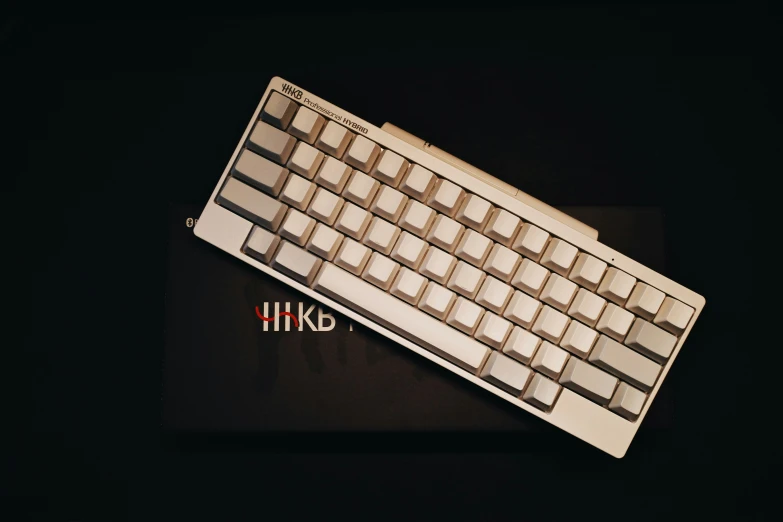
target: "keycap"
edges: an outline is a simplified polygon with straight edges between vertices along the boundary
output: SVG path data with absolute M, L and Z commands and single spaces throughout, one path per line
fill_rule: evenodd
M 428 281 L 425 277 L 405 267 L 401 267 L 393 284 L 391 289 L 391 293 L 396 296 L 415 306 L 419 301 Z
M 608 303 L 605 308 L 596 326 L 597 330 L 619 341 L 622 341 L 629 329 L 634 318 L 633 314 L 617 306 L 612 303 Z
M 625 304 L 625 308 L 645 319 L 650 320 L 654 318 L 665 298 L 665 294 L 659 290 L 642 282 L 638 282 Z
M 503 314 L 504 317 L 525 328 L 530 328 L 532 325 L 541 307 L 541 303 L 537 300 L 519 291 L 514 291 L 513 295 L 506 308 Z
M 379 155 L 380 151 L 380 147 L 374 142 L 358 134 L 349 147 L 345 157 L 345 162 L 364 172 L 369 172 Z
M 271 263 L 273 268 L 303 284 L 309 286 L 315 278 L 322 263 L 322 259 L 287 241 L 282 241 L 281 245 Z
M 324 118 L 320 115 L 304 106 L 300 106 L 288 130 L 290 134 L 312 145 L 318 135 L 324 124 Z
M 493 275 L 504 282 L 509 282 L 515 273 L 517 268 L 521 262 L 521 255 L 500 244 L 496 243 L 493 246 L 482 268 L 488 273 Z
M 435 212 L 430 208 L 417 201 L 411 199 L 408 202 L 398 222 L 400 227 L 420 237 L 425 237 L 435 218 Z
M 328 121 L 316 142 L 315 146 L 321 150 L 339 159 L 341 158 L 352 139 L 354 134 L 339 124 L 333 121 Z
M 339 231 L 357 240 L 361 240 L 372 218 L 371 214 L 353 203 L 346 202 L 343 206 L 341 213 L 335 224 L 335 228 Z
M 247 146 L 248 148 L 277 163 L 284 164 L 287 162 L 296 143 L 296 139 L 288 134 L 259 120 L 256 124 L 248 139 Z
M 289 169 L 300 174 L 308 179 L 313 179 L 324 158 L 324 154 L 307 143 L 299 142 L 296 147 L 287 164 Z
M 577 290 L 577 285 L 561 276 L 557 274 L 552 274 L 548 279 L 539 297 L 543 302 L 548 304 L 561 311 L 566 311 Z
M 462 261 L 458 261 L 451 276 L 447 285 L 449 288 L 470 299 L 474 299 L 483 281 L 486 276 L 484 272 Z
M 508 392 L 515 396 L 519 396 L 525 388 L 533 373 L 530 369 L 498 352 L 492 352 L 480 373 L 481 378 Z
M 453 269 L 456 264 L 456 258 L 436 247 L 430 247 L 425 255 L 424 259 L 419 267 L 419 272 L 423 275 L 441 284 L 445 284 L 450 276 Z
M 274 196 L 278 196 L 288 176 L 289 170 L 282 167 L 258 155 L 247 149 L 243 149 L 237 161 L 232 170 L 232 175 L 250 185 Z
M 596 343 L 588 359 L 592 363 L 608 371 L 623 380 L 628 382 L 645 391 L 650 391 L 654 385 L 661 370 L 661 366 L 640 354 L 628 348 L 604 335 L 601 335 Z
M 515 325 L 503 347 L 503 353 L 504 353 L 525 364 L 528 364 L 534 356 L 537 349 L 542 341 L 539 337 Z
M 509 321 L 498 316 L 491 312 L 485 312 L 475 332 L 474 337 L 480 341 L 496 349 L 500 349 L 508 336 L 513 326 Z
M 287 183 L 281 194 L 280 199 L 285 203 L 296 209 L 304 211 L 308 206 L 317 188 L 314 184 L 293 173 L 289 178 Z
M 513 240 L 516 235 L 521 222 L 520 218 L 503 209 L 495 208 L 491 217 L 484 231 L 485 235 L 507 247 L 511 247 Z
M 539 260 L 550 237 L 548 233 L 534 225 L 530 223 L 524 223 L 520 229 L 512 244 L 512 249 L 529 258 L 535 261 Z
M 569 357 L 569 353 L 547 341 L 543 341 L 539 347 L 531 363 L 531 367 L 537 371 L 551 378 L 556 380 L 562 371 Z
M 489 202 L 473 194 L 469 194 L 464 199 L 456 215 L 456 220 L 479 232 L 483 231 L 492 213 L 493 207 Z
M 577 259 L 570 273 L 569 278 L 576 283 L 594 292 L 602 279 L 608 264 L 584 252 L 578 254 Z
M 423 259 L 427 249 L 427 243 L 407 232 L 402 231 L 392 252 L 391 257 L 412 269 L 416 270 Z
M 254 225 L 248 238 L 244 248 L 244 252 L 257 260 L 267 264 L 270 262 L 278 246 L 280 241 L 279 237 L 255 225 Z
M 351 168 L 346 164 L 330 156 L 327 156 L 313 180 L 318 184 L 334 192 L 338 193 L 342 192 L 351 174 Z
M 350 238 L 345 238 L 342 243 L 334 260 L 335 264 L 356 275 L 360 275 L 370 257 L 372 252 L 370 249 Z
M 399 186 L 399 190 L 413 198 L 422 202 L 426 201 L 429 194 L 434 186 L 436 179 L 435 175 L 430 171 L 419 165 L 413 163 L 409 168 L 407 172 Z
M 637 279 L 611 266 L 606 272 L 598 288 L 597 293 L 610 300 L 620 306 L 624 305 L 634 287 Z
M 474 331 L 478 325 L 480 320 L 484 313 L 484 309 L 473 302 L 468 300 L 461 296 L 458 296 L 445 322 L 469 335 L 473 334 Z
M 626 345 L 662 363 L 664 363 L 670 356 L 677 342 L 677 338 L 673 335 L 654 325 L 642 319 L 637 317 L 634 322 L 625 340 Z
M 528 259 L 523 259 L 511 281 L 512 285 L 527 293 L 533 297 L 537 297 L 543 288 L 549 276 L 550 272 L 538 264 Z
M 434 282 L 430 281 L 427 286 L 418 304 L 418 308 L 441 320 L 445 319 L 452 305 L 457 296 L 451 291 L 441 286 Z
M 437 180 L 434 188 L 430 194 L 428 201 L 428 205 L 441 212 L 450 218 L 454 217 L 461 203 L 465 196 L 465 191 L 457 185 L 443 178 Z
M 482 267 L 491 249 L 492 243 L 487 237 L 473 230 L 466 230 L 463 234 L 455 250 L 455 255 L 460 258 L 478 267 Z
M 670 297 L 666 297 L 657 314 L 654 319 L 654 323 L 659 326 L 678 336 L 684 331 L 694 313 L 694 309 Z
M 590 326 L 595 325 L 606 303 L 604 299 L 580 287 L 568 310 L 569 315 Z
M 321 292 L 350 308 L 366 316 L 372 317 L 383 326 L 474 374 L 481 368 L 491 350 L 485 346 L 453 328 L 431 317 L 364 281 L 326 262 L 313 287 L 316 291 Z
M 297 110 L 298 105 L 288 98 L 276 92 L 272 92 L 269 97 L 261 113 L 262 120 L 281 129 L 286 129 Z
M 370 207 L 370 211 L 394 223 L 398 221 L 406 205 L 408 198 L 403 194 L 395 189 L 383 184 L 378 191 L 376 196 Z
M 292 208 L 288 212 L 278 233 L 284 238 L 299 246 L 304 246 L 307 242 L 315 226 L 315 220 L 299 211 Z
M 362 172 L 355 170 L 350 180 L 343 191 L 343 196 L 363 208 L 368 208 L 376 193 L 379 186 L 379 182 Z
M 307 213 L 329 225 L 333 225 L 343 206 L 344 200 L 329 191 L 319 187 L 316 191 L 311 203 L 307 211 Z
M 341 234 L 333 229 L 321 223 L 317 223 L 313 232 L 306 246 L 308 250 L 324 258 L 329 261 L 333 260 L 344 238 L 343 234 Z
M 568 317 L 547 305 L 545 305 L 539 313 L 531 330 L 535 334 L 556 344 L 561 338 L 569 321 Z
M 390 253 L 394 246 L 401 232 L 399 228 L 384 220 L 378 217 L 373 217 L 365 235 L 363 241 L 366 245 L 386 255 Z
M 642 410 L 647 397 L 644 393 L 623 382 L 621 382 L 617 388 L 609 404 L 609 409 L 632 421 L 636 420 L 640 414 Z
M 510 298 L 513 290 L 510 286 L 491 276 L 487 276 L 484 281 L 476 297 L 476 302 L 484 307 L 497 313 L 502 313 L 502 312 Z
M 546 412 L 550 411 L 554 405 L 561 391 L 561 386 L 540 374 L 535 373 L 522 397 L 524 401 L 532 404 L 538 408 Z
M 409 162 L 397 154 L 389 150 L 383 150 L 378 161 L 372 170 L 371 175 L 380 181 L 392 187 L 397 187 L 403 176 L 407 171 L 409 167 Z
M 401 265 L 384 256 L 376 252 L 373 252 L 364 270 L 362 277 L 366 280 L 374 284 L 384 290 L 388 290 L 392 283 Z
M 464 231 L 464 226 L 444 215 L 438 214 L 435 220 L 427 235 L 427 240 L 431 243 L 443 249 L 448 252 L 454 252 L 458 242 Z
M 572 356 L 569 360 L 559 380 L 562 385 L 602 405 L 608 404 L 618 383 L 618 379 L 603 371 L 588 364 Z
M 560 342 L 560 346 L 564 348 L 573 354 L 583 359 L 586 358 L 598 337 L 598 333 L 578 321 L 571 321 L 567 329 Z
M 541 259 L 542 265 L 565 277 L 568 273 L 577 255 L 578 251 L 575 247 L 558 238 L 554 238 L 549 243 Z
M 245 218 L 274 232 L 278 229 L 286 213 L 288 207 L 265 194 L 234 178 L 229 177 L 217 197 L 217 203 L 235 212 Z

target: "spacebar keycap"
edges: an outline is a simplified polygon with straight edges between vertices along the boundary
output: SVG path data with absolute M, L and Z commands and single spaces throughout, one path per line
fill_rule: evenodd
M 366 315 L 398 334 L 475 374 L 482 366 L 491 349 L 483 345 L 410 305 L 338 267 L 329 263 L 325 263 L 313 286 L 315 290 L 321 292 L 348 307 Z

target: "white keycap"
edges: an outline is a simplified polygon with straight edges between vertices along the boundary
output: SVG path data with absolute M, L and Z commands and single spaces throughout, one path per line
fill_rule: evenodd
M 458 296 L 447 318 L 447 323 L 455 327 L 469 335 L 473 333 L 484 313 L 484 309 L 473 302 L 468 300 L 463 297 Z
M 456 220 L 479 232 L 482 232 L 491 216 L 493 207 L 489 202 L 473 194 L 469 194 L 464 199 L 457 213 Z
M 441 284 L 446 284 L 457 261 L 453 256 L 435 247 L 430 247 L 425 255 L 424 259 L 419 267 L 419 272 L 423 275 Z
M 404 230 L 400 235 L 392 252 L 391 257 L 414 270 L 416 270 L 422 261 L 427 249 L 427 243 Z
M 317 274 L 322 262 L 320 258 L 287 241 L 282 241 L 281 245 L 271 263 L 273 268 L 303 284 L 310 286 Z
M 346 183 L 350 176 L 351 170 L 350 166 L 330 156 L 327 156 L 321 167 L 313 180 L 318 184 L 336 193 L 341 193 Z
M 247 147 L 259 154 L 279 164 L 285 164 L 288 160 L 293 149 L 296 143 L 296 139 L 288 134 L 266 123 L 259 121 L 256 124 L 248 140 Z
M 254 225 L 244 248 L 245 253 L 262 262 L 268 264 L 271 260 L 280 242 L 280 238 L 274 234 Z
M 565 313 L 578 288 L 576 284 L 557 274 L 552 274 L 548 279 L 540 295 L 540 300 Z
M 509 321 L 498 316 L 491 312 L 486 312 L 483 316 L 475 333 L 474 337 L 480 341 L 496 349 L 500 349 L 508 336 L 513 326 Z
M 416 164 L 412 164 L 399 186 L 400 190 L 415 199 L 422 202 L 426 201 L 428 196 L 435 184 L 436 178 L 432 172 Z
M 380 184 L 378 181 L 361 172 L 356 170 L 344 190 L 342 195 L 347 199 L 352 201 L 363 208 L 368 208 L 376 193 Z
M 428 201 L 428 205 L 441 212 L 449 217 L 454 217 L 465 195 L 465 191 L 457 185 L 445 179 L 438 179 L 433 190 L 430 195 Z
M 645 319 L 652 320 L 660 308 L 666 294 L 651 286 L 641 282 L 638 282 L 625 304 L 625 308 Z
M 554 238 L 549 243 L 541 259 L 541 264 L 565 277 L 568 273 L 575 259 L 578 252 L 577 248 L 558 238 Z
M 372 170 L 371 175 L 382 182 L 393 187 L 397 187 L 403 176 L 407 171 L 409 167 L 409 162 L 402 157 L 389 150 L 384 150 L 380 155 L 380 159 Z
M 310 251 L 329 261 L 333 260 L 344 238 L 343 234 L 341 234 L 333 229 L 321 223 L 317 223 L 315 229 L 308 242 L 306 248 Z
M 279 194 L 286 180 L 289 173 L 288 169 L 284 168 L 249 150 L 243 149 L 232 171 L 233 176 L 256 188 L 275 196 Z
M 371 256 L 362 275 L 364 279 L 376 285 L 384 290 L 388 290 L 394 280 L 400 265 L 388 258 L 376 252 L 374 252 Z
M 316 223 L 314 219 L 295 209 L 290 209 L 278 233 L 284 238 L 299 246 L 304 246 L 307 242 L 314 228 Z
M 470 299 L 474 299 L 486 275 L 483 271 L 468 264 L 459 260 L 450 278 L 447 287 Z
M 588 360 L 594 364 L 606 370 L 625 381 L 638 387 L 644 391 L 650 391 L 654 385 L 661 370 L 661 366 L 640 354 L 602 334 L 591 352 Z
M 694 309 L 670 297 L 666 297 L 660 309 L 654 319 L 654 323 L 659 326 L 678 336 L 684 331 L 694 313 Z
M 427 235 L 427 240 L 437 246 L 449 252 L 453 252 L 464 231 L 464 226 L 444 215 L 437 215 L 434 222 Z
M 633 421 L 637 419 L 641 412 L 647 397 L 644 393 L 621 381 L 609 404 L 609 409 L 628 419 Z
M 568 352 L 552 344 L 547 341 L 543 341 L 537 351 L 531 363 L 531 367 L 537 371 L 553 379 L 557 379 L 569 358 Z
M 492 352 L 484 366 L 480 374 L 482 378 L 500 388 L 515 396 L 519 396 L 525 388 L 533 373 L 530 369 L 498 352 Z
M 568 324 L 569 320 L 567 316 L 548 306 L 543 306 L 542 310 L 540 311 L 531 331 L 535 334 L 556 344 L 561 338 Z
M 487 276 L 484 281 L 476 297 L 476 302 L 484 307 L 497 313 L 501 313 L 509 300 L 513 291 L 512 287 L 491 276 Z
M 341 158 L 354 135 L 344 127 L 333 121 L 328 121 L 323 131 L 316 142 L 316 147 L 337 158 Z
M 482 267 L 490 251 L 493 242 L 485 236 L 473 230 L 466 230 L 459 242 L 455 251 L 456 256 L 467 261 L 472 264 L 478 267 Z
M 605 372 L 586 363 L 574 357 L 572 357 L 568 362 L 559 380 L 560 383 L 579 394 L 584 396 L 602 405 L 608 404 L 618 383 L 618 379 Z
M 625 340 L 626 345 L 662 363 L 664 363 L 670 356 L 676 344 L 677 340 L 675 336 L 652 324 L 640 318 L 636 318 Z
M 598 337 L 598 333 L 594 330 L 577 321 L 571 321 L 559 345 L 573 354 L 583 359 L 588 355 Z
M 512 244 L 512 249 L 535 261 L 539 260 L 550 237 L 548 233 L 534 225 L 529 223 L 524 223 Z
M 398 222 L 399 226 L 415 234 L 420 237 L 425 237 L 435 218 L 435 212 L 430 208 L 417 201 L 411 199 L 408 202 Z
M 595 291 L 604 275 L 607 267 L 606 263 L 586 253 L 583 252 L 578 254 L 577 259 L 570 273 L 569 278 L 578 284 L 592 291 Z
M 550 411 L 554 405 L 561 391 L 561 386 L 542 375 L 536 373 L 531 380 L 522 397 L 524 401 L 529 403 L 546 412 Z
M 386 255 L 390 253 L 394 246 L 401 232 L 398 227 L 378 217 L 373 217 L 362 242 L 368 246 Z
M 300 106 L 292 122 L 288 132 L 294 136 L 312 145 L 318 135 L 324 124 L 324 118 L 320 115 L 304 106 Z
M 371 255 L 372 251 L 365 246 L 349 238 L 345 238 L 342 243 L 335 258 L 335 264 L 356 275 L 360 275 Z
M 597 330 L 619 341 L 622 341 L 629 329 L 632 323 L 634 318 L 633 314 L 617 306 L 612 303 L 608 303 L 600 317 L 596 326 Z
M 543 288 L 545 283 L 550 275 L 549 271 L 538 264 L 528 259 L 523 259 L 513 278 L 512 276 L 511 284 L 516 287 L 534 297 L 538 296 Z
M 534 356 L 537 349 L 542 341 L 539 337 L 515 325 L 512 331 L 503 347 L 503 352 L 525 364 L 528 364 Z
M 335 225 L 336 229 L 355 239 L 360 240 L 363 236 L 373 216 L 368 212 L 354 204 L 346 202 Z
M 434 282 L 430 281 L 427 286 L 418 304 L 419 308 L 441 320 L 445 319 L 452 305 L 457 296 L 451 291 L 441 286 Z
M 492 248 L 482 268 L 488 273 L 495 276 L 505 282 L 509 282 L 514 274 L 521 261 L 521 256 L 504 246 L 496 243 Z
M 281 194 L 280 199 L 284 202 L 297 209 L 304 211 L 308 206 L 317 188 L 314 184 L 298 175 L 292 174 L 289 178 L 287 183 Z
M 333 225 L 343 206 L 344 200 L 325 189 L 319 187 L 316 192 L 308 209 L 307 213 L 312 216 L 329 225 Z
M 485 235 L 507 247 L 511 247 L 513 240 L 516 235 L 521 222 L 520 218 L 503 209 L 496 208 L 493 212 L 491 217 L 484 231 Z
M 595 325 L 606 303 L 604 299 L 580 287 L 575 297 L 568 310 L 569 315 L 590 326 Z
M 245 218 L 274 232 L 278 229 L 287 211 L 288 207 L 250 186 L 245 184 L 238 180 L 230 177 L 226 181 L 217 198 L 219 204 L 234 211 Z
M 623 306 L 628 298 L 633 289 L 636 282 L 635 278 L 611 266 L 606 272 L 598 288 L 597 293 L 619 305 Z
M 369 172 L 379 155 L 380 151 L 380 147 L 375 143 L 363 136 L 357 135 L 350 146 L 346 154 L 345 159 L 347 163 L 364 172 Z
M 385 185 L 380 187 L 374 200 L 370 207 L 370 211 L 396 224 L 404 209 L 408 199 L 405 195 L 393 188 Z
M 285 129 L 288 125 L 297 110 L 297 104 L 290 99 L 277 92 L 272 92 L 261 113 L 261 119 L 266 122 L 271 124 L 281 129 Z
M 391 289 L 391 293 L 396 296 L 415 306 L 419 301 L 428 281 L 425 277 L 405 267 L 401 267 Z
M 541 303 L 537 300 L 519 291 L 514 291 L 513 295 L 504 312 L 503 316 L 517 324 L 529 329 L 532 325 L 541 307 Z
M 324 158 L 324 154 L 305 142 L 299 142 L 296 147 L 287 164 L 289 169 L 300 174 L 308 179 L 313 179 Z

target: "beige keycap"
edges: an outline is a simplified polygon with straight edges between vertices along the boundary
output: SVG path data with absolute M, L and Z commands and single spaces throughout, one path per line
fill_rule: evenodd
M 401 267 L 399 270 L 391 289 L 392 294 L 415 306 L 419 301 L 423 293 L 427 283 L 427 279 L 419 274 L 405 267 Z
M 540 300 L 563 312 L 566 311 L 578 288 L 576 284 L 557 274 L 552 274 L 548 279 L 540 295 Z
M 535 261 L 539 260 L 549 239 L 550 235 L 546 232 L 538 227 L 530 223 L 524 223 L 520 229 L 512 244 L 512 249 L 529 258 Z
M 509 282 L 516 271 L 522 259 L 520 255 L 501 244 L 495 243 L 482 268 L 490 274 L 505 282 Z
M 221 205 L 232 210 L 245 218 L 274 232 L 277 230 L 286 214 L 288 207 L 250 186 L 234 178 L 229 177 L 217 197 L 217 202 Z
M 607 263 L 604 262 L 586 253 L 582 252 L 578 254 L 577 259 L 570 273 L 569 278 L 576 283 L 592 291 L 596 290 L 607 268 Z
M 371 214 L 353 203 L 346 202 L 334 227 L 339 231 L 357 240 L 361 240 L 372 218 Z
M 539 301 L 519 291 L 515 291 L 504 312 L 503 316 L 515 323 L 529 329 L 532 325 L 542 305 Z
M 464 232 L 464 226 L 444 215 L 438 214 L 435 220 L 427 235 L 427 240 L 431 243 L 449 252 L 454 252 L 458 242 Z
M 523 400 L 546 412 L 551 410 L 560 394 L 561 386 L 553 381 L 540 374 L 536 373 L 534 375 L 522 396 Z
M 480 377 L 509 393 L 515 396 L 519 396 L 525 388 L 533 373 L 530 369 L 498 352 L 492 352 L 480 373 Z
M 422 261 L 427 249 L 427 243 L 407 232 L 402 231 L 392 252 L 391 257 L 414 270 L 416 270 Z
M 476 339 L 496 349 L 500 349 L 508 336 L 513 326 L 509 321 L 498 316 L 491 312 L 485 312 L 474 335 Z
M 304 106 L 300 106 L 288 130 L 290 134 L 312 145 L 323 127 L 325 121 L 322 116 Z
M 457 263 L 447 285 L 449 288 L 470 299 L 474 299 L 486 275 L 483 271 L 468 264 L 460 260 Z
M 492 241 L 485 236 L 473 230 L 466 230 L 463 234 L 459 242 L 455 251 L 456 256 L 478 267 L 482 267 L 491 249 Z
M 556 380 L 562 371 L 569 357 L 569 353 L 547 341 L 543 341 L 539 347 L 531 363 L 532 368 L 541 373 L 551 378 Z
M 374 197 L 380 185 L 378 181 L 359 171 L 355 170 L 350 180 L 347 184 L 342 194 L 347 199 L 364 208 L 368 208 Z
M 330 156 L 327 156 L 320 168 L 314 179 L 317 184 L 327 188 L 332 191 L 338 193 L 342 192 L 350 176 L 351 170 L 350 166 Z
M 635 278 L 611 266 L 606 272 L 598 288 L 597 293 L 612 301 L 619 306 L 623 306 L 628 298 L 633 289 L 636 282 Z
M 418 304 L 418 308 L 428 313 L 441 320 L 445 319 L 450 309 L 456 298 L 456 294 L 434 282 L 430 281 L 427 286 Z
M 594 330 L 577 321 L 571 321 L 564 335 L 560 342 L 560 346 L 564 348 L 573 354 L 583 359 L 586 358 L 598 337 L 598 333 Z
M 317 223 L 313 232 L 306 246 L 308 250 L 324 258 L 329 261 L 333 260 L 344 238 L 343 234 L 341 234 L 333 229 L 321 223 Z
M 344 200 L 325 189 L 318 187 L 308 209 L 307 213 L 312 216 L 329 225 L 333 225 L 343 206 Z
M 243 148 L 236 163 L 232 169 L 232 175 L 237 178 L 254 187 L 275 196 L 277 196 L 285 183 L 289 173 L 288 169 L 284 168 L 249 150 Z
M 247 147 L 257 153 L 279 164 L 285 164 L 288 160 L 293 149 L 296 143 L 296 139 L 288 134 L 266 123 L 259 121 L 256 124 L 247 142 Z
M 387 257 L 375 252 L 373 252 L 363 272 L 362 277 L 380 288 L 384 290 L 388 290 L 394 280 L 400 265 Z
M 449 217 L 453 218 L 457 211 L 465 196 L 465 191 L 457 185 L 443 178 L 437 180 L 435 186 L 430 195 L 428 201 L 428 205 Z
M 558 238 L 554 238 L 549 243 L 541 259 L 542 265 L 565 277 L 573 264 L 578 252 L 577 248 Z
M 307 286 L 311 285 L 315 278 L 322 263 L 321 259 L 297 246 L 287 241 L 282 241 L 280 246 L 272 261 L 270 266 L 284 274 Z
M 538 264 L 528 259 L 523 259 L 520 265 L 512 278 L 511 283 L 514 286 L 525 292 L 533 297 L 537 297 L 543 288 L 545 283 L 550 275 L 549 271 Z
M 673 335 L 654 325 L 642 319 L 637 317 L 634 322 L 625 340 L 626 345 L 646 355 L 659 362 L 664 363 L 670 356 L 677 342 L 677 338 Z
M 532 359 L 542 340 L 537 336 L 528 331 L 523 329 L 518 326 L 515 326 L 508 338 L 503 347 L 503 352 L 524 364 L 528 364 Z
M 568 314 L 578 320 L 592 327 L 595 325 L 606 303 L 604 299 L 580 287 L 568 310 Z
M 399 186 L 399 190 L 407 194 L 418 201 L 425 202 L 429 194 L 435 185 L 436 177 L 432 172 L 416 164 L 414 164 L 409 167 L 408 171 Z
M 513 290 L 510 286 L 491 276 L 487 276 L 484 281 L 476 297 L 476 302 L 484 307 L 497 313 L 502 313 L 512 294 Z
M 417 201 L 411 199 L 408 202 L 398 222 L 400 227 L 411 232 L 420 237 L 425 237 L 435 218 L 435 212 L 430 208 Z
M 396 188 L 407 171 L 409 167 L 409 162 L 402 157 L 389 150 L 383 150 L 378 161 L 370 174 L 381 182 Z
M 479 232 L 483 231 L 492 214 L 493 206 L 485 200 L 473 194 L 469 194 L 464 199 L 456 215 L 456 220 Z
M 274 234 L 259 227 L 255 224 L 248 238 L 244 248 L 244 252 L 254 258 L 264 263 L 268 264 L 271 260 L 280 242 L 280 238 Z
M 280 199 L 294 208 L 304 211 L 308 206 L 317 188 L 314 184 L 298 175 L 292 174 L 289 178 L 287 183 L 281 194 Z
M 602 334 L 599 338 L 590 354 L 588 360 L 594 364 L 606 370 L 625 381 L 645 391 L 650 391 L 653 387 L 661 370 L 661 366 L 640 354 Z
M 638 282 L 625 304 L 625 308 L 645 319 L 652 320 L 660 308 L 666 294 L 651 286 L 641 282 Z
M 473 302 L 468 300 L 461 296 L 458 296 L 447 318 L 446 322 L 467 334 L 472 335 L 484 313 L 484 309 Z
M 378 191 L 374 200 L 370 207 L 370 211 L 394 223 L 398 221 L 405 207 L 408 200 L 407 196 L 395 189 L 383 184 Z
M 299 211 L 295 209 L 289 209 L 287 216 L 283 221 L 282 225 L 278 233 L 284 238 L 299 246 L 304 246 L 307 242 L 316 224 L 315 220 Z
M 634 422 L 641 413 L 647 397 L 644 393 L 623 382 L 621 382 L 617 388 L 609 404 L 609 409 L 622 416 Z
M 485 235 L 507 247 L 511 247 L 521 222 L 520 218 L 503 209 L 495 208 L 491 217 L 484 231 Z
M 394 246 L 401 232 L 398 227 L 378 217 L 373 217 L 371 222 L 363 239 L 363 243 L 372 248 L 386 255 L 390 253 Z
M 296 147 L 287 164 L 288 168 L 308 179 L 313 179 L 324 158 L 324 154 L 307 143 L 299 142 Z
M 363 136 L 357 135 L 349 147 L 345 157 L 345 162 L 366 173 L 370 171 L 379 155 L 381 149 L 377 144 Z
M 287 127 L 297 110 L 297 104 L 288 98 L 277 92 L 272 92 L 269 97 L 261 113 L 262 120 L 281 129 L 285 129 Z
M 456 264 L 457 260 L 451 255 L 433 246 L 428 249 L 418 271 L 423 275 L 441 284 L 445 284 Z
M 654 323 L 659 326 L 678 336 L 684 331 L 694 313 L 694 309 L 670 297 L 666 297 L 657 314 L 654 319 Z
M 597 330 L 619 341 L 622 341 L 629 329 L 632 323 L 634 318 L 633 314 L 617 306 L 612 303 L 608 303 L 600 317 L 596 326 Z
M 371 255 L 372 251 L 368 248 L 350 238 L 345 238 L 342 242 L 334 261 L 336 265 L 341 267 L 355 275 L 360 275 Z
M 562 374 L 559 379 L 560 383 L 579 394 L 588 398 L 602 405 L 608 404 L 611 399 L 618 382 L 618 379 L 600 369 L 594 367 L 589 364 L 572 356 L 569 360 Z
M 328 121 L 322 132 L 316 142 L 315 146 L 321 150 L 339 159 L 341 159 L 354 135 L 344 127 L 334 121 Z
M 539 313 L 531 330 L 535 334 L 556 344 L 561 338 L 568 324 L 569 320 L 567 316 L 554 309 L 549 306 L 545 305 Z

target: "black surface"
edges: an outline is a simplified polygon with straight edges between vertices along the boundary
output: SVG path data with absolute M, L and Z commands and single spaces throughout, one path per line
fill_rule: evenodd
M 766 442 L 775 434 L 774 371 L 770 361 L 777 344 L 747 337 L 770 327 L 759 323 L 753 281 L 751 194 L 757 201 L 778 169 L 762 161 L 776 133 L 766 75 L 778 67 L 773 44 L 780 20 L 765 6 L 686 6 L 627 8 L 541 8 L 511 12 L 315 12 L 304 6 L 267 7 L 263 19 L 152 21 L 4 19 L 0 30 L 3 217 L 8 309 L 3 365 L 5 449 L 2 464 L 3 519 L 107 520 L 284 518 L 500 519 L 564 519 L 587 514 L 605 519 L 735 519 L 771 517 L 771 469 L 779 450 Z M 663 210 L 667 276 L 705 295 L 708 304 L 665 384 L 678 391 L 667 427 L 619 461 L 555 431 L 549 438 L 498 438 L 469 432 L 362 436 L 203 437 L 185 442 L 162 436 L 161 409 L 167 246 L 171 203 L 204 204 L 270 78 L 277 74 L 378 125 L 388 120 L 554 205 L 653 206 Z

